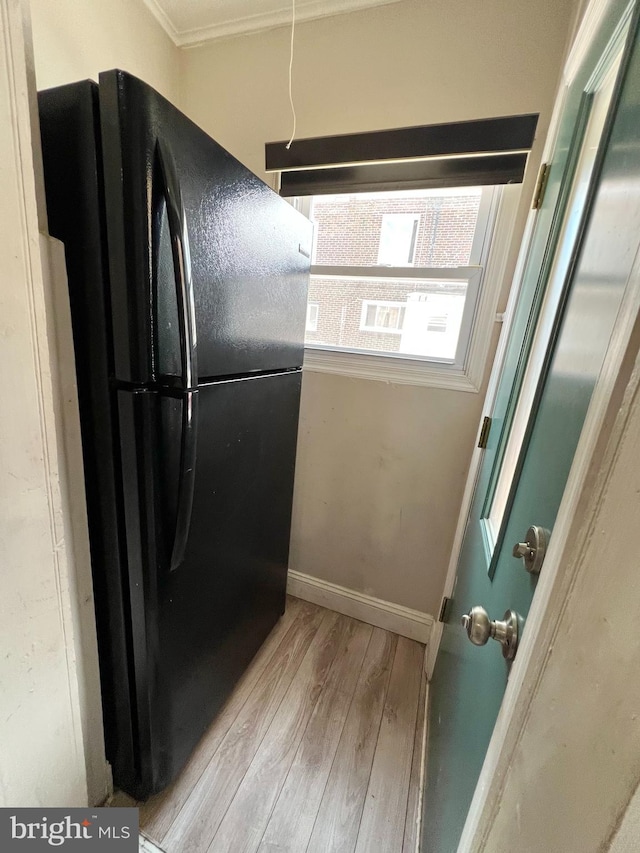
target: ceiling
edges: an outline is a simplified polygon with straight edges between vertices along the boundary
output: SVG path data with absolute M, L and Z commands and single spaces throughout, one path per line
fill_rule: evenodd
M 293 0 L 143 0 L 177 46 L 195 45 L 218 38 L 244 33 L 254 32 L 291 23 Z M 389 4 L 399 0 L 295 0 L 296 21 L 305 21 L 370 7 Z

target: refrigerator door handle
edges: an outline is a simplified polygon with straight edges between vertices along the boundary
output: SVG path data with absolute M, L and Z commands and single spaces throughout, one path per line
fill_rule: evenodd
M 176 521 L 174 539 L 170 561 L 170 571 L 175 571 L 183 562 L 190 527 L 194 493 L 197 451 L 198 391 L 189 391 L 184 394 L 182 416 L 182 431 L 179 476 L 177 495 Z
M 180 340 L 182 375 L 185 390 L 196 388 L 198 383 L 197 358 L 197 341 L 195 317 L 195 307 L 188 233 L 186 215 L 181 193 L 180 184 L 173 157 L 167 145 L 162 139 L 157 139 L 157 154 L 164 187 L 164 195 L 166 200 L 167 216 L 172 249 L 180 330 Z

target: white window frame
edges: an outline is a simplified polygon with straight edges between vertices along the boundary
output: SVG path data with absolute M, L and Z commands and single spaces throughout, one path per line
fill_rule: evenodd
M 458 351 L 454 360 L 406 356 L 395 353 L 381 353 L 306 343 L 303 368 L 308 372 L 318 372 L 351 377 L 477 393 L 482 384 L 495 323 L 503 319 L 497 314 L 498 300 L 505 284 L 505 274 L 522 184 L 488 188 L 483 195 L 484 210 L 482 215 L 487 217 L 487 229 L 477 232 L 471 257 L 479 258 L 480 263 L 469 267 L 443 268 L 397 267 L 333 267 L 312 264 L 311 271 L 312 276 L 333 278 L 367 274 L 378 279 L 385 276 L 397 278 L 468 278 L 470 290 L 461 327 Z M 309 217 L 311 198 L 299 198 L 290 200 L 296 208 Z
M 402 334 L 402 326 L 392 327 L 384 327 L 375 325 L 371 326 L 366 323 L 366 319 L 368 310 L 371 306 L 395 308 L 402 309 L 406 309 L 406 302 L 384 300 L 366 299 L 362 302 L 361 316 L 359 330 L 375 333 L 390 334 Z

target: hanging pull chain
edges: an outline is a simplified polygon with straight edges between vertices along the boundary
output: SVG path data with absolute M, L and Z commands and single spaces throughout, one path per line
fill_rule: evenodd
M 293 125 L 291 137 L 285 148 L 289 150 L 296 134 L 296 114 L 292 91 L 292 78 L 294 54 L 294 41 L 296 17 L 296 13 L 295 0 L 292 0 L 292 22 L 291 31 L 290 52 L 289 73 L 289 77 L 288 81 L 289 85 L 289 98 L 293 120 Z

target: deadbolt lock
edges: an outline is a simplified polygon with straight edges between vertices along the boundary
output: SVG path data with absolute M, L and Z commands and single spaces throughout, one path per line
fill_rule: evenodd
M 503 620 L 491 620 L 486 610 L 480 606 L 473 606 L 468 614 L 463 615 L 461 621 L 471 642 L 479 646 L 485 645 L 491 637 L 502 644 L 502 653 L 504 658 L 510 661 L 514 658 L 517 650 L 523 622 L 522 618 L 514 610 L 506 610 Z
M 517 542 L 513 549 L 513 556 L 516 558 L 523 558 L 525 569 L 531 574 L 539 574 L 545 557 L 550 535 L 550 531 L 540 526 L 532 525 L 527 531 L 524 542 Z

